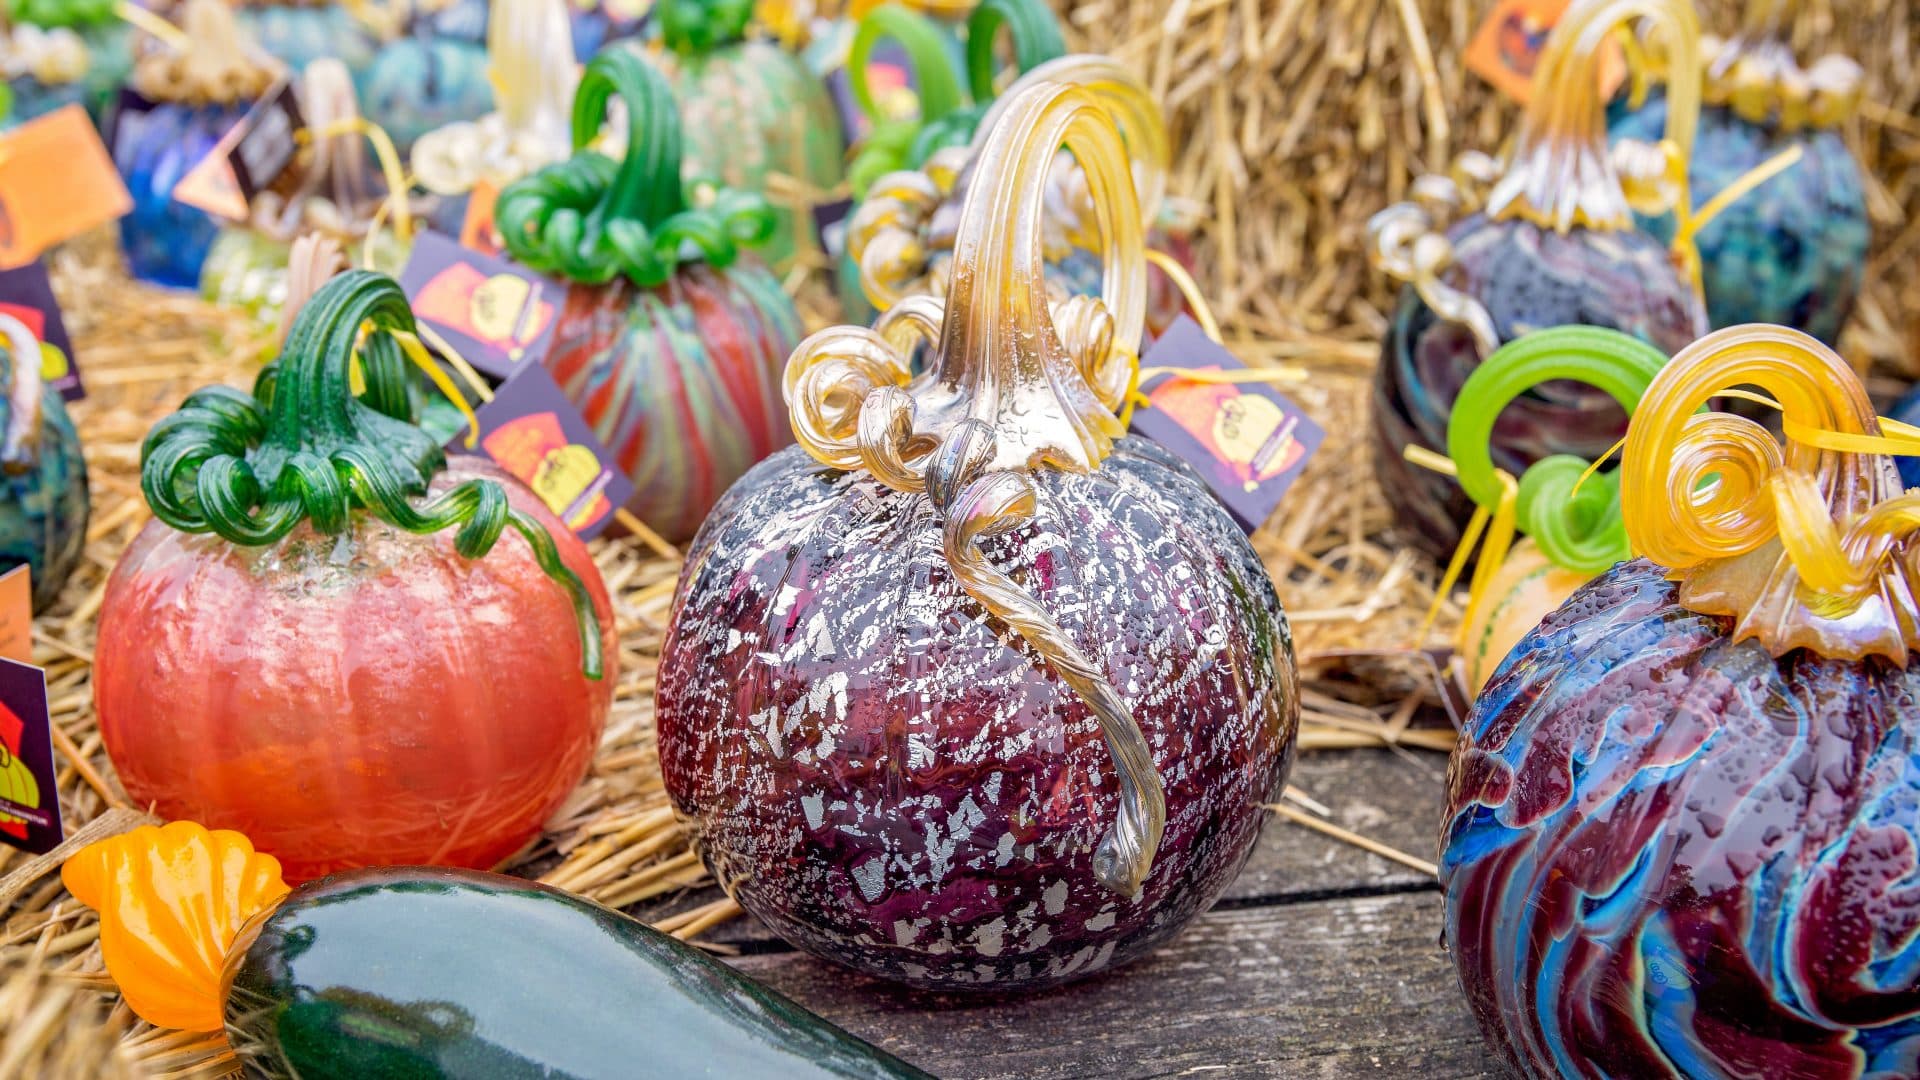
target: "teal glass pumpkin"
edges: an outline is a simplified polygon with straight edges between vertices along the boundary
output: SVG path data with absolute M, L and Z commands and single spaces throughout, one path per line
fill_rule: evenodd
M 386 131 L 401 154 L 408 154 L 415 140 L 429 131 L 456 122 L 477 120 L 493 108 L 494 100 L 485 46 L 458 40 L 411 36 L 387 43 L 357 76 L 359 98 L 367 117 Z
M 363 71 L 373 62 L 381 43 L 375 29 L 345 5 L 334 3 L 287 3 L 283 2 L 244 7 L 236 12 L 236 20 L 263 50 L 297 73 L 315 60 L 327 57 L 337 58 L 354 71 Z
M 0 402 L 0 573 L 25 564 L 31 567 L 34 608 L 40 610 L 52 602 L 79 561 L 85 542 L 90 505 L 87 472 L 78 434 L 58 392 L 46 386 L 41 375 L 39 342 L 21 322 L 0 314 L 0 383 L 6 391 Z

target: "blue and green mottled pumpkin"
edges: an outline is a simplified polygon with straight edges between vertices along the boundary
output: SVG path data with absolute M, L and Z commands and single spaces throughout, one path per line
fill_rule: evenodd
M 344 5 L 333 3 L 272 3 L 242 8 L 236 12 L 236 20 L 262 49 L 298 73 L 314 60 L 335 57 L 355 71 L 363 71 L 372 63 L 381 43 L 374 29 Z
M 358 72 L 356 80 L 359 97 L 365 116 L 385 129 L 402 155 L 409 152 L 415 140 L 428 132 L 452 123 L 476 120 L 493 109 L 494 99 L 486 48 L 469 42 L 415 35 L 397 40 L 382 47 L 369 65 Z
M 0 343 L 0 380 L 6 392 L 0 399 L 0 573 L 24 564 L 30 566 L 35 610 L 51 604 L 80 558 L 85 542 L 89 511 L 88 479 L 79 437 L 58 392 L 44 385 L 38 369 L 39 357 L 20 358 L 12 348 Z

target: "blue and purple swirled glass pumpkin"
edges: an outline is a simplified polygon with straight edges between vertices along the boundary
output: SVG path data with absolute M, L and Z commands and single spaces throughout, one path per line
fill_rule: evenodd
M 1686 611 L 1661 566 L 1639 559 L 1621 564 L 1577 593 L 1521 643 L 1477 702 L 1455 755 L 1440 871 L 1447 902 L 1446 938 L 1479 1023 L 1500 1055 L 1529 1077 L 1912 1077 L 1920 1074 L 1920 848 L 1920 665 L 1826 659 L 1803 647 L 1776 659 L 1756 641 L 1732 641 L 1729 618 Z
M 1840 132 L 1829 129 L 1786 131 L 1774 125 L 1752 123 L 1723 106 L 1707 106 L 1701 112 L 1688 175 L 1694 207 L 1698 207 L 1754 169 L 1796 146 L 1804 152 L 1799 162 L 1732 203 L 1698 235 L 1706 303 L 1714 327 L 1768 322 L 1797 327 L 1830 344 L 1835 343 L 1860 293 L 1870 240 L 1863 172 Z M 1657 91 L 1640 110 L 1615 105 L 1609 137 L 1656 141 L 1666 122 L 1666 98 Z M 1641 224 L 1663 237 L 1672 235 L 1671 217 Z
M 1442 274 L 1445 284 L 1484 303 L 1502 344 L 1541 328 L 1577 324 L 1620 330 L 1673 355 L 1706 330 L 1699 299 L 1674 269 L 1671 254 L 1657 239 L 1637 230 L 1576 229 L 1563 234 L 1520 219 L 1497 221 L 1475 214 L 1448 230 L 1455 258 Z M 1410 286 L 1403 289 L 1393 313 L 1376 376 L 1372 414 L 1376 470 L 1397 522 L 1410 542 L 1443 560 L 1452 554 L 1475 507 L 1451 477 L 1407 462 L 1404 452 L 1410 444 L 1444 454 L 1454 400 L 1483 357 L 1468 327 L 1439 317 Z M 1588 386 L 1550 383 L 1509 404 L 1494 428 L 1494 465 L 1518 476 L 1539 459 L 1569 453 L 1591 462 L 1606 454 L 1626 430 L 1626 414 L 1608 394 Z
M 218 223 L 205 211 L 173 199 L 174 187 L 244 115 L 250 102 L 243 101 L 230 105 L 161 103 L 143 112 L 121 111 L 112 140 L 113 159 L 132 198 L 132 209 L 120 222 L 120 233 L 130 272 L 142 280 L 177 288 L 197 288 L 202 266 L 218 232 Z

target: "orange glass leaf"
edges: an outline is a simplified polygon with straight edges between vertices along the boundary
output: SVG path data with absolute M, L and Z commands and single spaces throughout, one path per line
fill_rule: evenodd
M 215 1031 L 223 1028 L 222 973 L 226 955 L 240 929 L 251 917 L 274 906 L 289 891 L 274 857 L 256 852 L 248 838 L 238 832 L 208 829 L 193 822 L 173 822 L 162 827 L 146 826 L 87 846 L 66 861 L 61 871 L 64 884 L 78 900 L 99 912 L 101 944 L 108 970 L 136 1015 L 160 1027 L 194 1031 Z

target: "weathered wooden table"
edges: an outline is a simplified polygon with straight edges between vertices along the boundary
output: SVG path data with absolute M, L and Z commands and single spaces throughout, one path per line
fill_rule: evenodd
M 747 917 L 719 927 L 708 939 L 737 948 L 736 966 L 869 1040 L 944 1078 L 1221 1077 L 1343 1078 L 1376 1074 L 1437 1078 L 1501 1076 L 1468 1013 L 1449 960 L 1439 946 L 1441 903 L 1436 883 L 1424 874 L 1277 818 L 1269 820 L 1251 863 L 1219 903 L 1171 944 L 1129 967 L 1045 994 L 989 1000 L 909 991 L 798 953 Z M 1437 754 L 1367 750 L 1303 754 L 1292 783 L 1334 811 L 1334 823 L 1426 859 L 1432 856 L 1442 806 L 1445 759 Z

